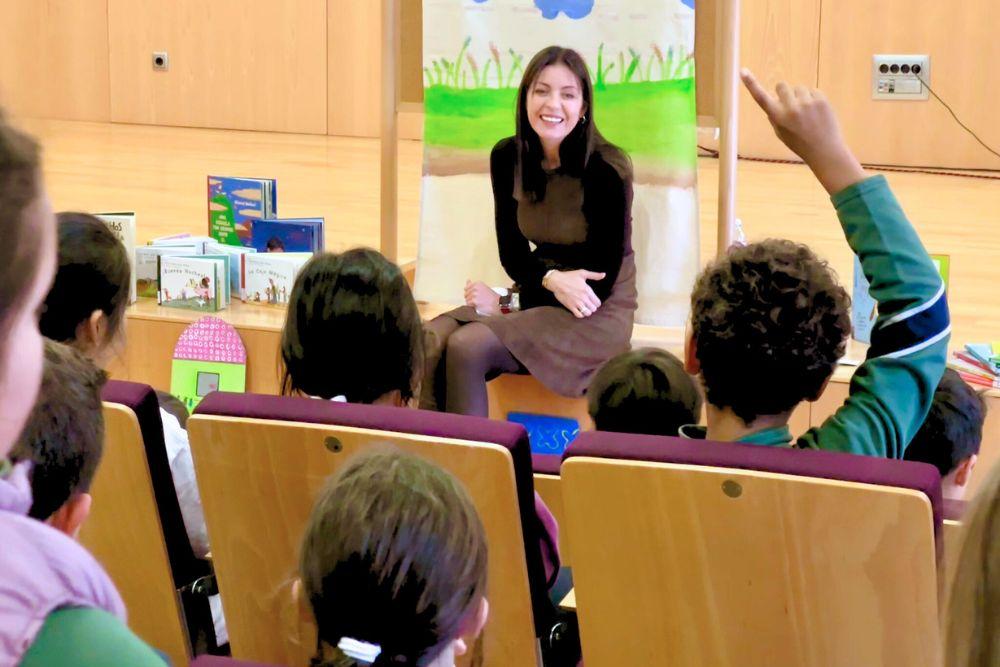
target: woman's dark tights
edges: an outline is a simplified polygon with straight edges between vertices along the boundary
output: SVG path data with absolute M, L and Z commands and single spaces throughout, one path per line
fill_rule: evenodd
M 488 402 L 486 382 L 503 373 L 516 373 L 525 370 L 488 326 L 477 322 L 462 324 L 447 316 L 439 316 L 426 325 L 427 330 L 436 337 L 441 355 L 440 359 L 433 353 L 428 354 L 428 368 L 423 382 L 430 383 L 439 408 L 443 407 L 447 412 L 488 417 Z

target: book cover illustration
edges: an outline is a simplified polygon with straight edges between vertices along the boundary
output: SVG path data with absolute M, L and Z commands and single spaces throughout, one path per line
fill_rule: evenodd
M 247 352 L 239 334 L 232 325 L 215 316 L 205 316 L 190 325 L 183 331 L 174 348 L 170 387 L 171 393 L 184 403 L 192 411 L 204 396 L 213 391 L 245 392 Z
M 198 254 L 196 245 L 179 245 L 175 246 L 136 246 L 134 258 L 135 264 L 135 287 L 137 296 L 147 298 L 157 298 L 159 257 L 163 255 L 177 256 Z
M 233 246 L 216 242 L 205 243 L 205 253 L 215 255 L 227 254 L 231 256 L 230 271 L 230 288 L 235 291 L 241 299 L 245 285 L 245 266 L 244 255 L 257 252 L 254 248 L 239 246 Z
M 250 231 L 253 221 L 274 217 L 277 213 L 276 199 L 277 187 L 274 179 L 207 176 L 208 209 L 208 235 L 218 242 L 230 245 L 250 245 Z
M 136 244 L 136 212 L 112 212 L 110 213 L 99 213 L 95 214 L 116 236 L 124 245 L 130 266 L 131 272 L 129 303 L 134 303 L 137 297 L 136 280 L 136 268 L 134 255 Z
M 230 267 L 233 262 L 233 255 L 225 254 L 210 255 L 206 254 L 196 258 L 201 259 L 212 260 L 218 263 L 219 269 L 218 278 L 216 284 L 216 296 L 219 309 L 229 306 L 231 298 Z
M 323 250 L 323 218 L 297 218 L 295 219 L 269 219 L 254 221 L 251 226 L 251 246 L 259 253 L 293 252 L 304 252 L 315 253 Z
M 158 303 L 163 306 L 214 312 L 220 309 L 218 289 L 222 263 L 216 260 L 187 257 L 161 256 L 157 258 L 159 263 L 158 280 L 159 286 Z
M 311 253 L 257 253 L 244 256 L 246 282 L 243 300 L 250 303 L 277 305 L 287 305 L 296 278 L 303 265 L 310 259 Z
M 877 316 L 877 303 L 870 293 L 870 284 L 863 271 L 859 257 L 855 256 L 854 261 L 852 301 L 852 320 L 853 338 L 864 343 L 871 343 L 871 335 Z
M 860 259 L 855 255 L 853 272 L 854 282 L 852 296 L 852 320 L 853 338 L 861 342 L 871 344 L 871 334 L 877 319 L 877 303 L 870 293 L 870 284 L 862 269 Z M 947 290 L 950 286 L 950 256 L 944 255 L 930 255 L 931 260 L 942 279 Z

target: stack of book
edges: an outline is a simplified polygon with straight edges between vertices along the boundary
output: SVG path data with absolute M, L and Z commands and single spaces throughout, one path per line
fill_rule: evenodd
M 221 244 L 254 248 L 258 252 L 320 252 L 324 249 L 323 217 L 282 219 L 277 217 L 277 184 L 275 179 L 207 176 L 208 204 L 208 235 Z
M 210 311 L 216 311 L 226 307 L 234 293 L 245 302 L 269 305 L 286 305 L 299 271 L 312 256 L 311 252 L 258 252 L 252 248 L 222 244 L 210 238 L 182 235 L 153 239 L 149 245 L 136 248 L 137 288 L 141 296 L 154 295 L 163 306 Z
M 214 312 L 227 307 L 233 297 L 254 303 L 280 305 L 286 304 L 299 271 L 313 254 L 324 250 L 324 218 L 277 218 L 277 182 L 272 179 L 209 176 L 207 180 L 208 200 L 208 235 L 177 234 L 154 239 L 147 245 L 136 245 L 136 216 L 134 212 L 101 213 L 97 215 L 125 245 L 132 271 L 130 302 L 137 297 L 154 298 L 163 306 Z
M 134 303 L 137 297 L 136 284 L 136 268 L 134 255 L 136 231 L 136 212 L 114 212 L 112 213 L 99 213 L 95 214 L 122 243 L 125 248 L 130 266 L 131 276 L 129 302 Z
M 965 381 L 976 386 L 1000 389 L 1000 342 L 992 343 L 974 343 L 966 344 L 964 351 L 956 351 L 948 362 L 948 366 L 956 370 Z

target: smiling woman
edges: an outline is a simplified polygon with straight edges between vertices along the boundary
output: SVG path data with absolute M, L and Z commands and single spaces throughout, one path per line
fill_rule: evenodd
M 605 139 L 595 125 L 593 88 L 585 62 L 575 50 L 552 46 L 540 51 L 527 66 L 517 96 L 516 135 L 500 141 L 492 151 L 490 164 L 500 262 L 516 284 L 511 291 L 519 296 L 519 311 L 508 294 L 502 307 L 499 295 L 483 282 L 468 282 L 465 291 L 466 305 L 431 321 L 422 405 L 467 414 L 487 415 L 486 381 L 502 372 L 530 372 L 555 392 L 570 396 L 581 396 L 597 367 L 629 346 L 636 304 L 635 267 L 631 243 L 632 169 L 628 156 Z

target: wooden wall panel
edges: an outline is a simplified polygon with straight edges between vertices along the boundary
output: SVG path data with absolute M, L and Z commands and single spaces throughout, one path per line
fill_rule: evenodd
M 2 4 L 3 28 L 0 34 L 0 104 L 16 115 L 28 117 L 99 121 L 110 120 L 109 95 L 107 0 L 5 0 Z
M 1000 146 L 1000 124 L 996 123 L 1000 84 L 1000 41 L 997 37 L 997 27 L 1000 23 L 1000 4 L 995 0 L 965 0 L 957 4 L 930 0 L 839 0 L 824 3 L 819 66 L 820 85 L 838 108 L 846 136 L 863 161 L 893 164 L 1000 169 L 1000 158 L 991 155 L 958 126 L 941 104 L 932 98 L 926 101 L 877 101 L 871 99 L 871 55 L 878 53 L 923 53 L 931 55 L 931 86 L 951 105 L 961 119 L 994 147 Z
M 704 1 L 696 4 L 695 51 L 696 85 L 696 106 L 698 117 L 703 117 L 713 126 L 717 126 L 718 111 L 717 102 L 721 97 L 715 69 L 716 65 L 716 46 L 717 38 L 716 1 Z
M 381 0 L 328 0 L 328 113 L 327 132 L 333 136 L 377 137 L 380 133 L 381 31 Z
M 422 18 L 422 0 L 401 0 L 401 41 L 400 48 L 401 52 L 400 95 L 401 100 L 406 103 L 422 103 L 423 99 L 422 40 L 423 23 Z
M 820 12 L 821 0 L 758 0 L 742 3 L 741 26 L 741 65 L 752 70 L 765 86 L 772 88 L 779 81 L 783 80 L 811 86 L 816 86 Z M 745 156 L 790 159 L 796 157 L 777 140 L 764 114 L 741 85 L 739 124 L 739 154 Z M 825 3 L 840 6 L 841 1 Z
M 163 3 L 155 0 L 109 0 L 111 119 L 117 122 L 326 134 L 327 126 L 327 6 L 325 0 L 277 0 L 269 2 L 178 0 Z M 166 73 L 152 70 L 151 53 L 160 50 L 168 51 L 171 65 Z

